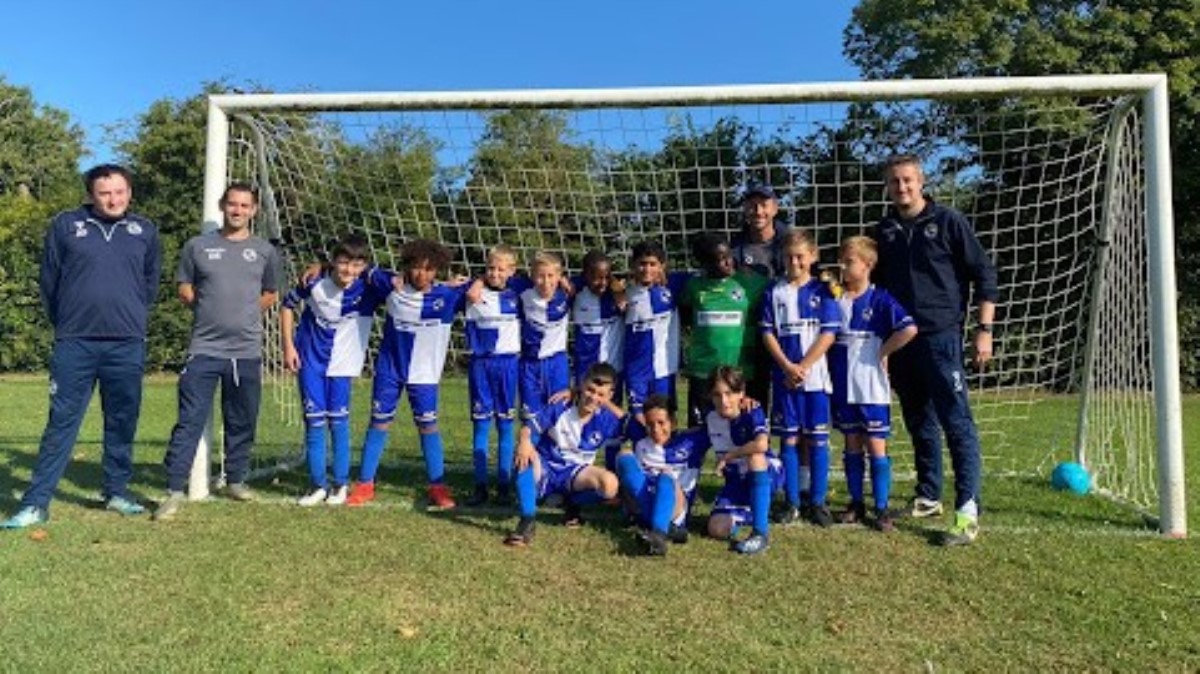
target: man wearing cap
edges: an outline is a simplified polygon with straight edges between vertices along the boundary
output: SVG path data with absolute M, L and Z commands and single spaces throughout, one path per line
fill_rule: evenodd
M 776 193 L 770 185 L 756 181 L 748 186 L 743 196 L 742 206 L 743 216 L 743 230 L 732 239 L 731 250 L 739 272 L 758 274 L 769 282 L 784 274 L 785 266 L 780 246 L 782 239 L 788 228 L 786 224 L 776 220 L 779 209 Z M 770 374 L 770 358 L 764 347 L 753 351 L 753 363 L 747 383 L 747 395 L 761 403 L 764 407 L 768 406 L 771 379 Z M 752 331 L 748 336 L 748 344 L 761 344 L 757 330 L 757 318 L 762 299 L 762 293 L 756 293 L 750 315 L 756 318 L 748 326 Z

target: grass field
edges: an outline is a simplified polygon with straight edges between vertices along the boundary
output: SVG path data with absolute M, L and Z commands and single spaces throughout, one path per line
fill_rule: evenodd
M 41 541 L 24 532 L 0 534 L 0 668 L 6 671 L 411 670 L 505 671 L 822 670 L 1198 670 L 1200 664 L 1200 553 L 1194 541 L 1164 541 L 1136 515 L 1105 501 L 1052 492 L 1042 477 L 985 478 L 985 529 L 976 546 L 946 550 L 929 544 L 934 525 L 905 523 L 891 536 L 854 528 L 776 528 L 766 555 L 741 559 L 717 542 L 695 536 L 664 559 L 639 558 L 633 536 L 608 512 L 597 512 L 581 531 L 560 528 L 556 511 L 545 512 L 532 549 L 506 549 L 499 540 L 516 518 L 502 509 L 429 515 L 419 509 L 423 472 L 408 423 L 397 424 L 377 507 L 302 510 L 287 503 L 304 488 L 304 476 L 294 472 L 259 487 L 265 498 L 258 504 L 199 503 L 168 524 L 118 517 L 98 509 L 100 419 L 92 410 Z M 11 512 L 28 479 L 47 407 L 44 379 L 0 379 L 5 410 L 0 429 L 0 511 Z M 149 380 L 137 448 L 135 490 L 149 502 L 161 496 L 161 457 L 175 416 L 173 379 Z M 445 420 L 451 483 L 461 495 L 469 488 L 469 426 L 459 417 Z M 1035 406 L 1029 435 L 1074 423 L 1063 402 Z M 265 416 L 261 438 L 265 453 L 299 443 L 299 430 L 280 428 Z M 1200 437 L 1200 399 L 1185 400 L 1185 438 Z M 461 382 L 448 386 L 444 407 L 465 409 Z M 1200 461 L 1191 460 L 1189 484 L 1200 490 Z M 1188 511 L 1194 527 L 1200 520 L 1194 497 Z M 895 492 L 906 497 L 912 484 L 901 483 Z

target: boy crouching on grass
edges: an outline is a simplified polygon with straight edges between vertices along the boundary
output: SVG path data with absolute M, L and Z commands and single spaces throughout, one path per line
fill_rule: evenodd
M 615 370 L 607 364 L 599 363 L 590 368 L 571 401 L 550 402 L 522 427 L 515 459 L 516 485 L 520 516 L 517 527 L 504 541 L 506 545 L 524 547 L 532 542 L 538 500 L 552 494 L 562 494 L 565 502 L 565 523 L 568 527 L 581 525 L 580 507 L 614 498 L 618 490 L 618 479 L 611 471 L 593 465 L 597 453 L 612 439 L 623 435 L 624 412 L 612 404 L 611 399 L 617 376 Z M 535 431 L 539 436 L 535 447 L 533 439 Z
M 306 452 L 311 488 L 297 502 L 308 508 L 319 504 L 342 505 L 347 500 L 350 465 L 349 411 L 353 379 L 360 376 L 364 365 L 374 312 L 386 295 L 371 287 L 360 278 L 368 263 L 369 249 L 366 239 L 358 235 L 348 235 L 340 240 L 333 249 L 328 272 L 291 290 L 285 297 L 280 314 L 280 322 L 285 366 L 297 376 L 304 411 Z M 331 487 L 326 473 L 330 435 L 333 447 L 333 479 Z M 297 332 L 295 313 L 302 303 L 303 308 Z

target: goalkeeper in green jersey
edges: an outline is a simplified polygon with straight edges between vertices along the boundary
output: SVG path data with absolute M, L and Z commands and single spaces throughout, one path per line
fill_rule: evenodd
M 707 380 L 714 369 L 722 365 L 739 367 L 748 380 L 762 374 L 754 371 L 754 350 L 759 346 L 755 328 L 761 300 L 770 281 L 767 277 L 751 272 L 735 273 L 735 264 L 729 245 L 717 234 L 705 231 L 693 241 L 692 252 L 702 272 L 701 276 L 689 279 L 680 302 L 682 320 L 689 333 L 686 343 L 684 373 L 688 381 L 688 417 L 690 426 L 699 425 L 710 405 L 707 394 Z

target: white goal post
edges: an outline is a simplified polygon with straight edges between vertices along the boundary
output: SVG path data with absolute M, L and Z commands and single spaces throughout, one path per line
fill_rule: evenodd
M 249 180 L 261 187 L 263 204 L 256 226 L 310 260 L 339 229 L 363 230 L 386 263 L 389 249 L 412 235 L 440 238 L 457 251 L 460 268 L 479 270 L 487 245 L 511 240 L 523 254 L 538 247 L 558 250 L 574 267 L 583 248 L 600 244 L 624 253 L 631 238 L 659 237 L 671 251 L 686 250 L 688 235 L 700 229 L 737 230 L 737 197 L 749 179 L 767 179 L 781 192 L 781 211 L 792 225 L 815 228 L 824 262 L 843 236 L 867 231 L 885 206 L 877 165 L 885 155 L 914 150 L 927 162 L 928 190 L 966 212 L 997 259 L 1002 281 L 996 371 L 972 376 L 988 472 L 1047 473 L 1061 428 L 1026 444 L 1045 443 L 1017 463 L 988 454 L 988 444 L 1021 444 L 1028 415 L 1046 399 L 1069 394 L 1075 402 L 1063 447 L 1093 473 L 1098 491 L 1153 515 L 1164 536 L 1184 537 L 1186 526 L 1167 84 L 1162 73 L 617 89 L 212 95 L 209 102 L 204 215 L 206 229 L 221 223 L 218 199 L 230 179 Z M 194 467 L 190 496 L 207 495 L 211 460 L 205 435 Z M 317 214 L 333 196 L 338 212 Z

